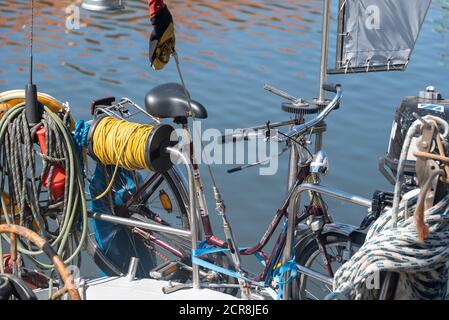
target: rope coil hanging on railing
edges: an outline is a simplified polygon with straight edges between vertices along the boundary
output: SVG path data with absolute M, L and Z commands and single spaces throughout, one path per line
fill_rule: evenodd
M 443 162 L 439 164 L 429 165 L 427 161 L 424 168 L 422 161 L 420 166 L 421 178 L 419 182 L 421 189 L 411 191 L 401 197 L 402 192 L 401 187 L 404 168 L 404 163 L 408 156 L 412 138 L 417 136 L 419 130 L 429 130 L 433 125 L 435 130 L 433 136 L 429 136 L 424 140 L 424 133 L 421 134 L 420 146 L 428 146 L 435 145 L 441 155 L 446 153 L 440 136 L 448 137 L 448 124 L 439 118 L 431 116 L 427 116 L 422 119 L 417 120 L 409 127 L 401 152 L 397 174 L 393 207 L 378 218 L 370 228 L 364 244 L 335 274 L 333 287 L 334 293 L 328 297 L 343 296 L 350 299 L 379 299 L 381 295 L 381 287 L 375 287 L 381 285 L 381 274 L 385 275 L 394 272 L 398 274 L 398 279 L 392 299 L 444 299 L 446 295 L 449 276 L 449 272 L 446 265 L 449 260 L 449 195 L 445 186 L 446 195 L 436 204 L 425 210 L 425 202 L 432 182 L 436 178 L 447 183 L 447 177 L 443 178 L 445 172 L 449 170 L 448 163 Z M 420 152 L 423 154 L 432 156 L 432 153 Z M 418 173 L 418 160 L 416 164 Z
M 337 270 L 334 280 L 334 291 L 346 291 L 345 287 L 351 287 L 350 299 L 379 299 L 379 290 L 375 287 L 375 283 L 380 284 L 380 272 L 400 272 L 399 282 L 394 299 L 444 299 L 446 294 L 448 278 L 448 270 L 446 264 L 449 259 L 449 196 L 446 196 L 443 200 L 425 212 L 425 221 L 429 228 L 429 236 L 423 241 L 419 239 L 413 216 L 404 220 L 404 208 L 399 212 L 397 228 L 393 228 L 392 210 L 388 211 L 375 221 L 369 230 L 365 243 L 353 256 L 350 260 Z M 408 209 L 414 210 L 416 206 L 417 195 L 414 199 L 415 204 Z
M 37 96 L 44 106 L 41 122 L 32 127 L 28 124 L 25 113 L 24 91 L 16 90 L 0 94 L 0 104 L 7 106 L 8 111 L 4 113 L 0 121 L 0 178 L 1 188 L 9 193 L 9 199 L 0 196 L 2 222 L 13 223 L 32 229 L 44 238 L 50 244 L 66 263 L 70 262 L 79 255 L 87 232 L 87 209 L 84 197 L 84 186 L 76 149 L 69 129 L 73 123 L 69 112 L 63 109 L 56 99 L 46 95 L 42 99 L 42 93 Z M 41 258 L 43 252 L 29 243 L 22 241 L 17 246 L 18 251 L 32 260 L 40 269 L 53 269 L 55 265 Z M 3 233 L 4 238 L 10 243 L 8 235 Z

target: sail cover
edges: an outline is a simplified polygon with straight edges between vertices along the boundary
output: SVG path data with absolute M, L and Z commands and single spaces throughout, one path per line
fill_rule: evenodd
M 338 23 L 336 69 L 328 73 L 342 73 L 404 70 L 408 62 L 431 2 L 431 0 L 340 0 Z

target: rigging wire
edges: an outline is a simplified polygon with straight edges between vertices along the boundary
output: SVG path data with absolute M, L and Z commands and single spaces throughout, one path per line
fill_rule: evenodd
M 33 49 L 34 29 L 34 0 L 32 0 L 31 3 L 31 28 L 30 33 L 31 31 L 30 38 L 30 65 L 29 76 L 30 84 L 33 83 Z

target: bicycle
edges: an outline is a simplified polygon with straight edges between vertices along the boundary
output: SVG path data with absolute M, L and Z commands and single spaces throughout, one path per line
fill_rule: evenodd
M 191 153 L 185 161 L 191 176 L 188 189 L 179 169 L 175 166 L 164 173 L 152 173 L 130 196 L 122 207 L 118 208 L 121 217 L 103 213 L 91 212 L 91 217 L 98 221 L 124 225 L 135 254 L 146 251 L 136 248 L 136 242 L 148 249 L 147 254 L 154 252 L 166 262 L 152 270 L 151 274 L 161 279 L 174 279 L 184 282 L 193 277 L 194 284 L 196 263 L 204 267 L 199 271 L 203 282 L 212 282 L 211 287 L 224 288 L 227 293 L 236 294 L 236 289 L 244 283 L 251 288 L 268 288 L 273 285 L 274 277 L 290 279 L 274 284 L 277 294 L 271 292 L 271 296 L 297 299 L 322 298 L 329 292 L 334 270 L 351 256 L 353 251 L 363 243 L 364 235 L 356 226 L 334 223 L 320 194 L 325 194 L 369 208 L 372 201 L 318 185 L 320 174 L 326 171 L 326 156 L 321 150 L 314 155 L 307 149 L 307 135 L 316 135 L 320 140 L 323 129 L 323 119 L 339 105 L 343 93 L 339 85 L 325 85 L 324 89 L 335 93 L 335 97 L 323 107 L 317 117 L 304 123 L 304 114 L 312 111 L 317 114 L 319 106 L 310 109 L 300 104 L 284 104 L 282 109 L 296 112 L 294 119 L 276 123 L 268 123 L 264 126 L 243 129 L 241 134 L 221 138 L 224 143 L 249 139 L 248 133 L 256 131 L 256 136 L 273 139 L 286 145 L 284 150 L 292 150 L 293 165 L 291 169 L 289 190 L 282 205 L 259 242 L 255 246 L 237 250 L 231 229 L 225 230 L 226 241 L 218 239 L 215 235 L 209 218 L 199 170 Z M 111 98 L 93 102 L 93 114 L 103 113 L 120 118 L 131 115 L 123 106 L 129 104 L 156 120 L 170 118 L 181 126 L 183 134 L 192 142 L 187 118 L 190 110 L 193 119 L 206 119 L 207 110 L 198 102 L 191 100 L 183 84 L 166 84 L 153 88 L 146 97 L 146 111 L 127 98 L 115 104 Z M 187 205 L 194 202 L 198 204 L 205 240 L 199 250 L 185 240 L 185 234 L 181 235 L 170 229 L 173 225 L 161 218 L 161 214 L 154 212 L 154 205 L 148 202 L 161 188 L 163 184 L 162 193 L 174 198 L 180 220 L 180 229 L 188 230 L 191 226 L 192 216 L 196 214 L 193 206 Z M 101 269 L 112 275 L 124 274 L 129 262 L 121 256 L 121 266 L 89 236 L 89 251 Z M 258 255 L 264 266 L 263 271 L 257 275 L 252 275 L 240 266 L 239 255 Z M 283 220 L 281 232 L 270 255 L 266 255 L 263 250 Z M 309 205 L 302 211 L 299 204 L 300 193 L 310 190 L 312 197 Z M 225 225 L 229 225 L 221 208 L 221 197 L 214 187 L 217 207 Z M 290 130 L 280 136 L 269 136 L 272 129 L 289 126 Z M 140 276 L 149 276 L 150 266 L 141 266 Z M 294 255 L 295 260 L 290 269 L 280 272 L 281 267 L 291 261 Z M 162 250 L 180 260 L 174 263 L 158 250 Z M 205 263 L 197 252 L 213 254 Z M 285 93 L 268 86 L 268 90 L 286 98 Z M 195 190 L 195 201 L 189 200 L 188 191 Z M 289 272 L 301 274 L 292 281 Z M 168 147 L 170 153 L 180 153 L 174 147 Z M 326 285 L 313 289 L 317 281 Z M 167 227 L 156 229 L 154 223 Z M 167 292 L 181 288 L 181 287 L 167 288 Z M 224 251 L 230 251 L 232 260 L 226 255 Z M 230 170 L 230 172 L 241 170 L 244 166 Z M 191 267 L 192 251 L 195 263 Z M 149 260 L 144 256 L 138 256 L 143 260 Z M 160 198 L 163 210 L 167 211 Z M 236 284 L 234 279 L 239 279 L 240 283 Z M 323 265 L 319 260 L 323 256 Z
M 333 223 L 319 194 L 323 193 L 367 207 L 371 205 L 370 201 L 317 185 L 320 174 L 326 170 L 326 158 L 323 152 L 317 152 L 314 158 L 307 148 L 307 137 L 314 133 L 318 139 L 324 128 L 322 121 L 339 104 L 341 97 L 340 86 L 327 86 L 328 90 L 337 92 L 335 96 L 314 119 L 304 123 L 304 113 L 311 110 L 299 104 L 283 105 L 284 110 L 295 110 L 301 116 L 282 122 L 252 128 L 259 137 L 266 137 L 275 128 L 290 126 L 291 130 L 281 136 L 269 137 L 287 145 L 283 150 L 291 150 L 291 169 L 298 171 L 290 175 L 290 189 L 281 207 L 274 216 L 272 222 L 258 244 L 253 247 L 231 252 L 232 261 L 224 251 L 237 248 L 229 227 L 226 241 L 218 239 L 213 232 L 205 203 L 198 166 L 193 165 L 193 159 L 185 159 L 189 175 L 189 188 L 187 188 L 182 174 L 177 166 L 151 172 L 120 170 L 107 198 L 102 201 L 103 208 L 91 207 L 90 214 L 94 222 L 94 232 L 89 235 L 87 248 L 97 265 L 108 275 L 121 275 L 126 272 L 132 257 L 138 257 L 140 261 L 137 276 L 174 280 L 185 283 L 191 280 L 198 285 L 200 274 L 202 282 L 235 295 L 242 283 L 236 284 L 235 278 L 251 283 L 250 288 L 264 288 L 272 286 L 280 293 L 279 280 L 273 281 L 294 269 L 301 276 L 282 287 L 289 288 L 283 294 L 283 298 L 318 298 L 325 294 L 314 292 L 310 288 L 316 281 L 330 285 L 334 269 L 349 257 L 353 249 L 363 243 L 363 235 L 356 227 Z M 172 118 L 182 126 L 183 134 L 190 136 L 186 113 L 188 102 L 184 86 L 170 84 L 176 94 L 168 97 L 168 101 L 184 101 L 184 105 L 171 104 L 167 107 L 159 103 L 153 105 L 161 109 L 155 110 L 150 108 L 149 113 L 127 98 L 115 103 L 113 98 L 102 99 L 92 103 L 92 114 L 99 118 L 99 113 L 121 119 L 129 118 L 133 116 L 125 106 L 129 105 L 148 116 L 156 123 L 160 122 L 154 115 L 164 118 Z M 219 248 L 217 252 L 209 252 L 207 257 L 199 260 L 195 257 L 196 243 L 192 239 L 201 239 L 195 232 L 196 202 L 198 202 L 207 246 Z M 96 187 L 103 193 L 111 168 L 99 166 L 98 171 L 103 176 L 85 170 L 92 197 Z M 251 275 L 239 265 L 239 254 L 245 255 L 256 254 L 266 266 L 259 275 Z M 262 251 L 284 219 L 282 230 L 269 257 Z M 300 210 L 299 195 L 306 190 L 312 191 L 312 200 L 306 210 Z M 149 97 L 160 98 L 161 92 L 166 92 L 167 85 L 154 88 Z M 206 117 L 207 113 L 202 105 L 196 104 L 198 112 L 195 117 Z M 215 189 L 217 208 L 223 210 L 219 192 Z M 160 145 L 164 152 L 179 153 L 175 148 Z M 247 139 L 248 128 L 239 137 L 235 136 L 230 140 Z M 221 267 L 220 272 L 207 270 L 212 265 Z M 292 269 L 280 273 L 286 263 L 290 263 Z M 319 265 L 319 258 L 323 254 L 326 266 Z M 156 267 L 156 256 L 165 263 Z M 224 222 L 228 224 L 223 212 L 219 212 Z M 146 172 L 149 176 L 145 179 L 141 175 Z M 157 114 L 163 111 L 173 114 Z M 90 127 L 96 127 L 94 119 Z M 198 200 L 192 191 L 196 189 Z M 296 264 L 290 261 L 294 255 Z M 192 257 L 197 260 L 192 266 Z M 168 292 L 177 288 L 166 288 Z M 327 291 L 329 287 L 319 286 Z M 62 104 L 56 103 L 59 109 Z M 197 263 L 203 264 L 200 269 Z M 223 137 L 225 143 L 228 137 Z

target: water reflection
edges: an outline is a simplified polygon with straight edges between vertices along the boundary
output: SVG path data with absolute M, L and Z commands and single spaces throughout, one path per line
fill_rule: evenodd
M 199 43 L 205 41 L 226 44 L 229 34 L 235 31 L 247 31 L 252 37 L 271 42 L 269 29 L 300 35 L 318 22 L 321 8 L 321 1 L 315 0 L 298 1 L 294 0 L 284 1 L 281 5 L 276 1 L 258 1 L 254 0 L 238 1 L 200 1 L 196 0 L 185 1 L 176 0 L 168 2 L 176 23 L 178 42 Z M 71 4 L 80 5 L 81 1 L 35 1 L 35 52 L 61 52 L 73 49 L 79 52 L 78 58 L 91 58 L 86 52 L 101 52 L 105 50 L 113 50 L 116 54 L 111 58 L 122 61 L 129 59 L 123 54 L 123 48 L 137 47 L 137 55 L 145 56 L 146 52 L 141 50 L 146 47 L 147 37 L 151 29 L 146 1 L 127 1 L 126 10 L 112 13 L 98 13 L 81 10 L 81 28 L 77 30 L 67 30 L 65 26 L 67 15 L 64 9 Z M 30 15 L 30 0 L 0 2 L 0 27 L 2 31 L 0 37 L 0 48 L 7 47 L 16 53 L 25 54 L 28 46 Z M 91 77 L 97 76 L 96 72 L 79 65 L 82 61 L 71 61 L 52 59 L 52 63 L 61 65 Z M 186 60 L 200 63 L 210 68 L 216 67 L 216 63 L 202 61 L 201 57 L 183 56 Z M 223 61 L 225 57 L 209 50 L 198 50 L 199 56 L 213 56 L 219 61 Z M 282 52 L 294 53 L 295 49 L 287 46 L 277 49 Z M 102 79 L 113 83 L 121 82 L 104 78 Z M 17 72 L 24 72 L 26 68 L 18 68 Z M 248 44 L 248 47 L 253 47 L 257 44 Z
M 299 36 L 319 26 L 322 0 L 287 0 L 282 2 L 253 0 L 238 1 L 234 0 L 173 0 L 167 1 L 175 19 L 178 41 L 191 44 L 205 42 L 227 45 L 226 42 L 235 31 L 244 32 L 254 40 L 269 42 L 273 41 L 272 36 L 273 31 L 285 32 L 293 37 Z M 136 0 L 128 0 L 126 10 L 110 13 L 100 13 L 81 10 L 81 30 L 69 30 L 65 29 L 66 7 L 72 4 L 79 6 L 82 0 L 45 1 L 35 1 L 36 23 L 36 51 L 45 52 L 52 50 L 63 51 L 75 47 L 78 52 L 100 52 L 113 49 L 117 54 L 111 58 L 123 61 L 122 47 L 136 47 L 140 56 L 147 54 L 141 49 L 146 47 L 145 43 L 151 28 L 148 16 L 146 1 Z M 28 45 L 28 38 L 30 18 L 30 1 L 20 0 L 18 1 L 3 1 L 0 5 L 0 31 L 0 47 L 11 47 L 11 52 L 24 53 Z M 442 7 L 441 16 L 434 19 L 435 31 L 444 33 L 449 29 L 446 21 L 449 14 L 449 6 L 447 0 L 441 0 L 436 2 Z M 290 42 L 276 48 L 279 53 L 296 54 L 299 47 L 304 48 L 310 46 L 311 42 Z M 216 67 L 216 63 L 201 61 L 201 56 L 216 56 L 219 62 L 226 58 L 208 50 L 198 50 L 199 57 L 183 57 L 191 61 L 198 62 L 210 68 Z M 78 71 L 84 67 L 71 67 L 79 62 L 53 61 Z M 259 46 L 258 41 L 253 41 L 247 47 L 252 48 Z M 81 72 L 88 76 L 95 76 L 95 72 Z M 77 57 L 87 58 L 91 55 L 85 54 Z
M 223 65 L 229 75 L 236 75 L 250 64 L 258 64 L 256 71 L 266 75 L 273 71 L 273 59 L 283 59 L 286 67 L 293 65 L 292 59 L 298 58 L 303 66 L 316 61 L 319 53 L 319 40 L 322 0 L 286 0 L 281 2 L 270 0 L 166 0 L 175 18 L 178 45 L 184 49 L 180 57 L 194 66 L 214 70 Z M 40 65 L 37 69 L 42 78 L 53 79 L 78 76 L 64 74 L 70 72 L 114 85 L 123 84 L 122 78 L 132 74 L 144 81 L 152 76 L 142 71 L 142 61 L 147 62 L 147 41 L 151 28 L 146 0 L 128 0 L 126 10 L 108 13 L 91 12 L 81 9 L 80 30 L 70 30 L 66 28 L 67 6 L 74 5 L 80 6 L 82 0 L 35 0 L 35 49 Z M 4 1 L 0 2 L 0 58 L 1 68 L 8 72 L 21 73 L 27 72 L 27 54 L 29 42 L 30 0 Z M 433 5 L 438 7 L 438 13 L 429 18 L 434 32 L 445 36 L 448 30 L 449 0 L 436 0 Z M 446 64 L 449 57 L 446 50 L 440 50 L 439 54 L 439 64 Z M 308 71 L 306 67 L 296 69 L 295 76 L 306 79 Z M 111 78 L 111 68 L 121 65 L 117 76 Z M 240 60 L 245 53 L 250 61 Z M 2 79 L 2 84 L 8 83 L 9 79 Z

